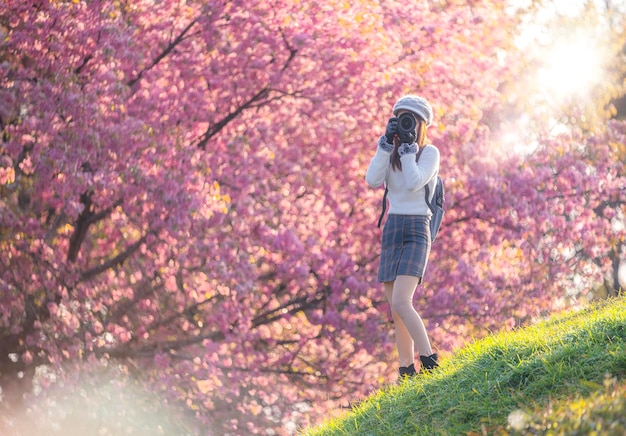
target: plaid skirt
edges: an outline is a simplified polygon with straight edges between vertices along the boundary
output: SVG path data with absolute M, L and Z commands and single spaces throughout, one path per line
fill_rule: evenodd
M 398 275 L 406 275 L 418 277 L 421 284 L 426 267 L 431 247 L 429 217 L 420 215 L 400 215 L 390 214 L 387 218 L 382 235 L 382 247 L 378 275 L 378 282 L 390 282 L 395 280 Z

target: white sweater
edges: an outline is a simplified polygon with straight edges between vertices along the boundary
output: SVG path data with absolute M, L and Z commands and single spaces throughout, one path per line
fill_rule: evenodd
M 410 215 L 423 215 L 432 216 L 431 212 L 425 201 L 425 185 L 429 185 L 430 197 L 428 201 L 432 201 L 436 185 L 436 177 L 439 171 L 440 159 L 439 149 L 432 145 L 426 145 L 416 164 L 416 153 L 408 153 L 401 157 L 402 171 L 392 169 L 390 160 L 391 152 L 386 151 L 379 145 L 376 152 L 369 165 L 365 177 L 368 184 L 372 187 L 378 187 L 384 183 L 388 189 L 389 214 Z M 379 144 L 383 141 L 381 137 Z

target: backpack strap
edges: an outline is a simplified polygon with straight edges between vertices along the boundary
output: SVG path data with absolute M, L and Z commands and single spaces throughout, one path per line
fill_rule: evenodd
M 386 211 L 387 205 L 387 200 L 386 202 L 388 192 L 388 188 L 386 186 L 382 201 L 382 211 L 379 218 L 377 227 L 380 228 L 384 215 Z
M 428 183 L 425 186 L 425 197 L 426 203 L 429 208 L 433 214 L 435 213 L 435 209 L 434 208 L 429 200 L 430 194 L 429 186 Z
M 423 151 L 427 146 L 427 145 L 422 146 L 424 147 L 419 147 L 418 154 L 417 152 L 416 158 L 416 162 L 420 161 L 419 160 L 419 156 L 420 157 Z
M 430 202 L 429 200 L 430 196 L 430 192 L 429 187 L 430 180 L 426 183 L 425 188 L 425 197 L 426 203 L 429 208 L 433 213 L 435 212 L 434 208 Z M 421 147 L 418 152 L 416 158 L 416 162 L 418 161 L 420 156 L 422 152 L 427 146 L 426 144 L 425 146 Z

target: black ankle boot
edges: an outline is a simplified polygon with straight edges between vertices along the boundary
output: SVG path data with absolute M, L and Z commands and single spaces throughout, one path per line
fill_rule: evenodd
M 410 377 L 416 375 L 416 371 L 413 363 L 407 367 L 400 367 L 399 369 L 399 373 L 400 377 Z
M 435 352 L 429 356 L 420 356 L 421 367 L 423 370 L 430 371 L 438 367 L 439 365 L 437 361 L 438 361 L 438 356 Z

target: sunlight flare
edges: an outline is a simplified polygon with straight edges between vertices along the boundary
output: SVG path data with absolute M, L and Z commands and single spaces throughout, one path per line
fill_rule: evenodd
M 602 49 L 598 47 L 597 41 L 590 37 L 580 35 L 576 38 L 571 40 L 562 40 L 547 48 L 544 57 L 544 63 L 538 70 L 536 79 L 540 90 L 560 99 L 570 96 L 583 96 L 589 93 L 595 85 L 602 81 L 603 75 L 604 54 Z

